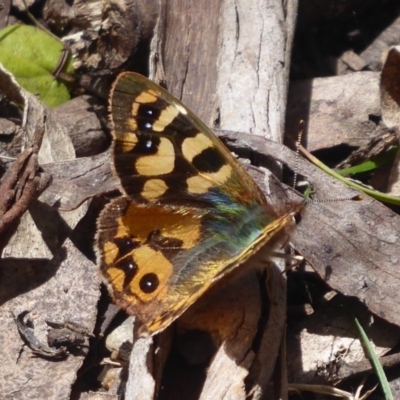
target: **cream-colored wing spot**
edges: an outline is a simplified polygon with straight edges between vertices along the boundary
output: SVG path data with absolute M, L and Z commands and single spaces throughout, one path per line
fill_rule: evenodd
M 116 233 L 115 236 L 116 239 L 120 238 L 129 237 L 130 233 L 130 229 L 129 225 L 126 224 L 124 220 L 124 216 L 122 216 L 118 218 L 117 224 L 118 228 Z
M 141 92 L 135 99 L 135 102 L 142 104 L 155 103 L 157 100 L 160 94 L 160 93 L 150 89 L 151 90 Z
M 153 123 L 152 128 L 155 132 L 160 132 L 164 131 L 165 127 L 169 125 L 175 118 L 179 114 L 179 110 L 173 105 L 169 105 L 169 106 L 162 110 L 158 119 Z
M 193 194 L 204 194 L 213 186 L 224 184 L 230 177 L 232 173 L 232 167 L 228 164 L 226 164 L 221 167 L 219 171 L 212 173 L 201 173 L 195 176 L 191 177 L 186 180 L 189 192 Z
M 175 153 L 174 148 L 172 142 L 168 139 L 162 137 L 158 146 L 157 153 L 152 155 L 144 156 L 140 157 L 136 160 L 135 167 L 138 173 L 144 176 L 154 176 L 171 173 L 173 171 L 175 163 Z M 150 141 L 149 143 L 150 147 L 152 144 Z
M 134 118 L 137 115 L 140 105 L 138 102 L 133 102 L 131 110 L 131 114 Z
M 200 132 L 194 137 L 189 137 L 184 140 L 182 144 L 182 152 L 184 157 L 190 162 L 192 162 L 193 158 L 198 155 L 202 153 L 207 148 L 213 147 L 213 143 L 204 133 Z
M 135 118 L 129 118 L 125 123 L 127 131 L 128 130 L 133 131 L 137 131 L 138 125 L 137 127 L 137 122 Z M 114 131 L 113 134 L 115 134 Z
M 186 108 L 181 105 L 177 103 L 175 103 L 174 102 L 175 106 L 181 114 L 187 115 L 187 111 Z
M 168 188 L 164 180 L 160 179 L 151 179 L 145 182 L 142 192 L 141 193 L 141 194 L 144 198 L 150 201 L 158 198 L 164 194 Z

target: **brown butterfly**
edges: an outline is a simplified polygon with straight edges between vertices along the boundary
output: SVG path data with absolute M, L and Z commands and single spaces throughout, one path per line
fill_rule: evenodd
M 279 215 L 244 169 L 208 127 L 185 106 L 164 89 L 139 74 L 128 72 L 121 74 L 112 87 L 110 105 L 113 134 L 112 158 L 115 175 L 119 178 L 123 195 L 108 204 L 99 216 L 97 239 L 100 270 L 115 302 L 130 314 L 136 316 L 149 334 L 157 333 L 165 328 L 180 315 L 215 282 L 236 268 L 261 248 L 272 251 L 286 240 L 296 223 L 296 219 L 304 204 L 294 206 Z

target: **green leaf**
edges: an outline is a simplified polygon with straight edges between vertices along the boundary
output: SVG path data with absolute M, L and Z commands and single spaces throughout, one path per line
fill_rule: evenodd
M 339 174 L 331 169 L 307 151 L 302 148 L 302 153 L 315 165 L 328 174 L 349 186 L 354 188 L 365 193 L 379 201 L 384 202 L 391 204 L 400 205 L 400 197 L 393 196 L 377 191 L 367 188 L 350 180 L 343 177 Z
M 40 29 L 26 25 L 11 25 L 0 31 L 0 61 L 6 69 L 14 75 L 18 83 L 25 89 L 30 92 L 38 95 L 41 100 L 50 107 L 54 107 L 63 103 L 70 99 L 70 95 L 68 90 L 64 83 L 58 81 L 52 74 L 56 69 L 63 49 L 62 43 Z M 68 73 L 73 74 L 72 62 L 69 60 L 63 70 Z
M 398 150 L 398 146 L 392 146 L 386 153 L 382 155 L 377 157 L 373 160 L 369 160 L 360 164 L 344 169 L 336 171 L 339 175 L 343 176 L 347 176 L 370 171 L 374 170 L 385 164 L 389 163 L 395 160 Z

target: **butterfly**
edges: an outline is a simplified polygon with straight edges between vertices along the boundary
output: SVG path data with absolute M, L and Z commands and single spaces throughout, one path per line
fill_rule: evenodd
M 286 240 L 296 224 L 302 205 L 293 205 L 286 211 L 277 213 L 247 172 L 209 128 L 191 111 L 163 88 L 137 73 L 125 72 L 118 76 L 111 89 L 110 106 L 113 139 L 111 156 L 114 173 L 119 179 L 122 195 L 112 200 L 100 214 L 97 225 L 98 264 L 103 279 L 116 304 L 138 319 L 142 325 L 141 333 L 153 335 L 165 329 L 217 281 L 231 272 L 262 248 L 271 252 Z

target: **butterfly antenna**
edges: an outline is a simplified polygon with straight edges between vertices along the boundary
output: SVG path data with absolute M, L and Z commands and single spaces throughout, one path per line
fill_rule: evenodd
M 357 195 L 349 197 L 331 198 L 314 199 L 313 198 L 312 203 L 328 203 L 333 202 L 352 201 L 361 201 L 364 199 L 362 195 Z
M 297 184 L 298 170 L 298 165 L 300 152 L 301 140 L 303 136 L 304 130 L 304 124 L 305 124 L 304 120 L 300 120 L 298 136 L 296 144 L 296 152 L 295 161 L 293 183 L 293 188 L 295 189 Z
M 350 201 L 359 201 L 363 200 L 363 196 L 361 195 L 357 195 L 353 196 L 347 197 L 332 198 L 312 199 L 308 199 L 308 202 L 317 203 L 327 203 L 331 202 Z M 302 147 L 300 142 L 298 140 L 297 144 L 298 146 L 296 155 L 297 154 L 301 151 L 304 156 L 309 160 L 312 162 L 312 157 L 310 153 L 306 149 Z M 300 139 L 300 134 L 303 132 L 299 132 L 299 137 Z M 297 162 L 297 158 L 296 156 L 296 160 Z M 304 124 L 304 121 L 300 121 L 303 122 Z

